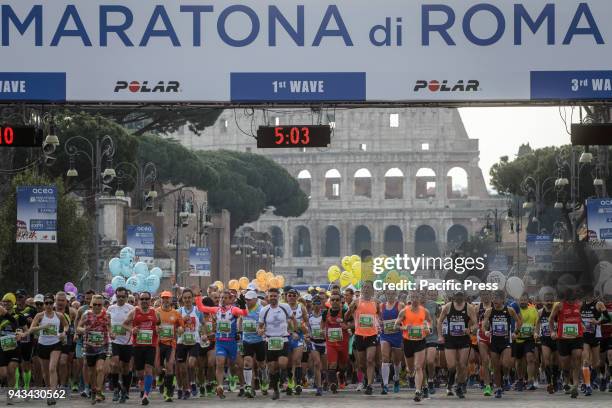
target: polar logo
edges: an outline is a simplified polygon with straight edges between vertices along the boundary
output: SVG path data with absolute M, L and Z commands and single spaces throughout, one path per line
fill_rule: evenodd
M 479 86 L 480 84 L 478 80 L 470 80 L 466 81 L 462 80 L 449 84 L 448 80 L 439 81 L 437 80 L 417 80 L 414 88 L 414 92 L 418 92 L 425 89 L 431 92 L 475 92 L 479 91 Z
M 148 81 L 117 81 L 113 92 L 117 93 L 126 90 L 132 93 L 179 93 L 180 81 L 158 81 L 155 86 L 150 86 Z

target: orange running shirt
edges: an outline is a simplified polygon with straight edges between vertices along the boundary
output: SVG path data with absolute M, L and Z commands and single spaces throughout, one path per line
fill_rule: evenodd
M 377 309 L 376 302 L 360 300 L 355 312 L 355 334 L 364 337 L 374 336 L 378 334 Z

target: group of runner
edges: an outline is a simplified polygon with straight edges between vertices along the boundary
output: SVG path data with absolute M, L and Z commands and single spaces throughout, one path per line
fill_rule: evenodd
M 612 372 L 612 299 L 597 300 L 587 289 L 579 298 L 576 290 L 566 290 L 558 300 L 552 293 L 535 300 L 525 294 L 516 300 L 509 300 L 503 291 L 481 293 L 477 299 L 468 299 L 463 292 L 455 292 L 445 304 L 435 292 L 411 292 L 398 298 L 398 291 L 375 293 L 371 282 L 364 282 L 361 291 L 332 287 L 330 291 L 301 294 L 293 288 L 270 289 L 264 294 L 253 288 L 240 292 L 209 287 L 205 296 L 188 288 L 175 295 L 166 290 L 157 297 L 148 292 L 133 294 L 119 287 L 111 300 L 89 290 L 81 305 L 62 292 L 29 298 L 23 290 L 4 295 L 0 309 L 0 376 L 7 387 L 29 388 L 33 385 L 54 389 L 71 385 L 94 404 L 104 402 L 107 383 L 115 402 L 125 403 L 133 387 L 138 387 L 141 404 L 148 405 L 154 388 L 160 392 L 165 402 L 215 394 L 224 400 L 226 388 L 248 398 L 271 392 L 274 401 L 283 393 L 299 395 L 311 383 L 318 397 L 326 391 L 336 393 L 350 383 L 372 396 L 375 384 L 381 383 L 380 394 L 398 393 L 404 381 L 413 389 L 415 402 L 431 396 L 445 382 L 447 395 L 464 399 L 469 381 L 479 383 L 485 396 L 500 398 L 513 387 L 518 391 L 537 389 L 542 372 L 548 393 L 564 391 L 576 399 L 580 388 L 585 396 L 591 395 L 595 386 L 605 392 Z M 55 399 L 49 398 L 46 404 L 55 405 Z

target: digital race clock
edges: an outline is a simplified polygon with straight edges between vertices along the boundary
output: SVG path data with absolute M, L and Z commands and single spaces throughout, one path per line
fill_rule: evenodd
M 42 130 L 31 126 L 20 126 L 0 125 L 0 147 L 42 147 L 43 135 Z
M 326 147 L 330 144 L 331 130 L 330 126 L 326 125 L 289 125 L 285 126 L 259 126 L 257 133 L 257 148 L 293 148 Z

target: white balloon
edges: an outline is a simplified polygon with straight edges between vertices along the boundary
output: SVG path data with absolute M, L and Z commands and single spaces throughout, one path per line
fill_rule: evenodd
M 603 296 L 612 296 L 612 279 L 610 279 L 604 284 L 603 289 Z
M 541 301 L 545 299 L 543 298 L 547 295 L 552 294 L 553 298 L 556 298 L 556 292 L 554 288 L 550 286 L 545 286 L 541 288 L 538 293 L 538 299 Z
M 519 278 L 514 276 L 509 278 L 506 282 L 506 289 L 507 293 L 515 299 L 519 299 L 522 294 L 523 294 L 524 290 L 524 285 L 523 281 Z

